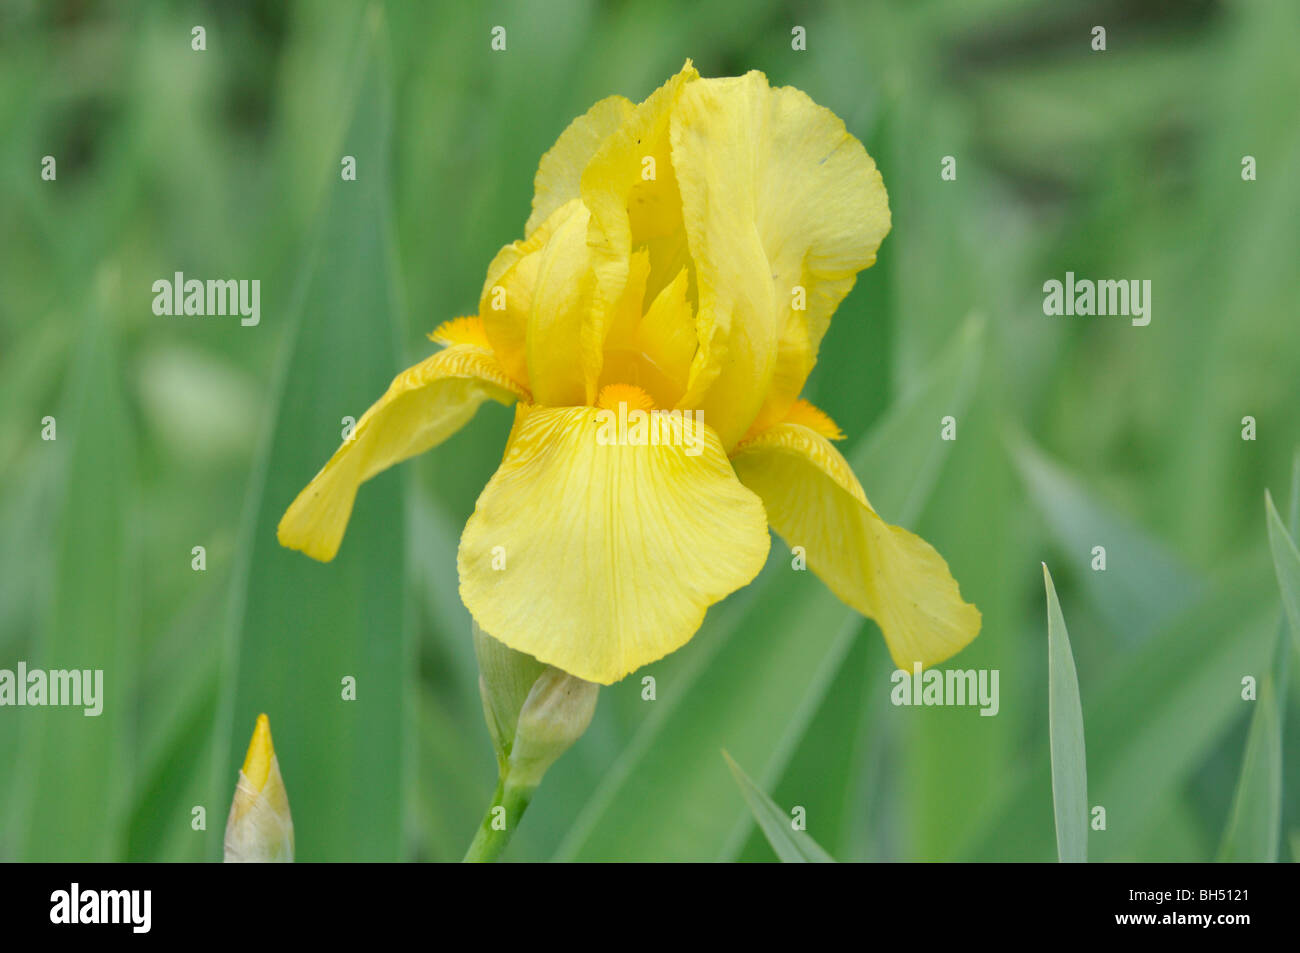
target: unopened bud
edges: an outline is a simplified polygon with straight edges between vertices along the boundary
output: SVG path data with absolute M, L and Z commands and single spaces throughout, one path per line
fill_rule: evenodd
M 599 686 L 577 678 L 508 647 L 485 633 L 475 623 L 473 628 L 475 649 L 480 668 L 480 686 L 487 723 L 496 749 L 501 777 L 512 789 L 534 789 L 548 768 L 586 731 L 594 713 Z
M 575 677 L 510 648 L 483 632 L 475 622 L 473 629 L 474 645 L 480 668 L 480 687 L 486 720 L 497 753 L 499 778 L 496 794 L 464 859 L 474 862 L 491 861 L 500 856 L 549 767 L 585 733 L 594 713 L 600 686 Z
M 483 632 L 475 621 L 472 626 L 474 647 L 480 671 L 480 689 L 486 722 L 497 754 L 499 770 L 504 774 L 514 739 L 520 712 L 534 683 L 547 667 L 532 656 L 514 650 Z
M 224 861 L 232 863 L 245 862 L 293 862 L 294 836 L 287 795 L 274 749 L 267 716 L 260 714 L 238 780 L 227 824 L 224 842 Z
M 548 768 L 583 735 L 592 720 L 598 696 L 599 685 L 575 677 L 553 667 L 547 667 L 534 683 L 521 709 L 509 758 L 508 781 L 510 785 L 525 788 L 536 788 Z

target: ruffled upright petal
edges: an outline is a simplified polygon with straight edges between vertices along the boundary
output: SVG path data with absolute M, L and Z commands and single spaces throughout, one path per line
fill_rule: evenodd
M 588 404 L 594 402 L 602 359 L 603 335 L 599 333 L 593 310 L 595 278 L 587 236 L 590 215 L 578 199 L 563 207 L 572 210 L 554 231 L 540 252 L 528 315 L 526 354 L 530 389 L 536 402 L 553 406 Z
M 701 407 L 729 449 L 753 426 L 763 427 L 780 419 L 803 387 L 834 309 L 853 286 L 858 271 L 874 263 L 878 246 L 891 225 L 887 197 L 876 165 L 838 117 L 795 88 L 771 88 L 762 73 L 752 72 L 741 77 L 701 80 L 684 87 L 671 118 L 672 159 L 680 192 L 685 228 L 698 286 L 700 343 L 684 405 Z
M 503 247 L 489 265 L 480 297 L 479 316 L 492 350 L 503 371 L 520 386 L 530 389 L 527 349 L 528 326 L 544 251 L 553 234 L 576 214 L 586 214 L 580 202 L 572 199 L 555 210 L 523 240 L 518 240 Z
M 700 77 L 689 60 L 681 71 L 634 108 L 592 156 L 580 179 L 580 195 L 592 218 L 588 235 L 597 282 L 591 317 L 601 339 L 629 279 L 633 251 L 647 252 L 650 268 L 644 293 L 651 299 L 689 262 L 682 223 L 680 198 L 671 158 L 670 116 L 683 90 Z
M 550 150 L 542 156 L 535 178 L 532 212 L 525 227 L 525 237 L 529 236 L 557 209 L 580 195 L 580 180 L 587 165 L 600 147 L 627 119 L 635 108 L 631 101 L 616 95 L 599 101 L 567 127 Z
M 636 385 L 654 397 L 658 407 L 674 407 L 685 392 L 692 359 L 697 347 L 693 308 L 688 297 L 689 276 L 685 267 L 644 308 L 644 315 L 638 297 L 634 315 L 625 321 L 615 321 L 606 340 L 601 385 L 621 383 Z M 644 290 L 649 272 L 648 255 L 639 251 L 634 257 L 628 287 L 631 299 Z

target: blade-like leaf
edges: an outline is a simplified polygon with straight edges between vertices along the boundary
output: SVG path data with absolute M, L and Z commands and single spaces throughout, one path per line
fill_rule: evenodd
M 1057 544 L 1077 566 L 1084 593 L 1115 632 L 1140 641 L 1172 619 L 1202 588 L 1201 582 L 1173 553 L 1130 521 L 1094 498 L 1083 482 L 1052 461 L 1025 439 L 1011 438 L 1011 453 L 1034 503 L 1048 525 Z M 1089 565 L 1094 546 L 1104 546 L 1109 567 L 1106 572 L 1092 572 Z
M 1300 646 L 1300 556 L 1288 531 L 1276 509 L 1271 494 L 1265 490 L 1266 525 L 1285 614 L 1279 625 L 1272 668 L 1259 679 L 1241 770 L 1218 856 L 1219 861 L 1270 862 L 1277 861 L 1282 820 L 1282 790 L 1283 786 L 1282 741 L 1284 717 L 1284 698 L 1278 687 L 1286 684 L 1289 659 L 1287 628 Z M 1293 531 L 1300 516 L 1300 455 L 1293 467 L 1290 522 Z
M 1087 712 L 1090 804 L 1107 808 L 1105 835 L 1090 837 L 1089 854 L 1094 860 L 1142 860 L 1136 849 L 1162 817 L 1172 797 L 1185 786 L 1243 710 L 1237 673 L 1255 672 L 1268 663 L 1277 623 L 1267 602 L 1271 595 L 1256 562 L 1225 571 L 1203 598 L 1190 604 L 1175 623 L 1106 671 L 1102 687 L 1091 693 Z M 986 823 L 953 854 L 961 859 L 1046 860 L 1053 852 L 1050 808 L 1042 793 L 1051 782 L 1049 753 L 1044 749 L 1030 772 L 1010 785 L 999 806 L 989 813 Z
M 804 830 L 795 829 L 791 819 L 743 770 L 724 749 L 723 755 L 756 821 L 779 859 L 787 863 L 834 863 L 834 859 Z
M 1295 649 L 1300 654 L 1300 553 L 1292 536 L 1287 530 L 1276 509 L 1271 496 L 1266 491 L 1266 517 L 1269 540 L 1277 581 Z
M 213 665 L 204 664 L 197 672 L 182 683 L 184 707 L 179 707 L 170 715 L 167 725 L 168 737 L 158 753 L 149 760 L 142 760 L 136 803 L 128 819 L 126 856 L 129 861 L 193 862 L 203 860 L 203 837 L 191 828 L 193 806 L 203 805 L 204 787 L 202 768 L 210 755 L 213 715 L 216 705 L 217 688 Z M 215 817 L 206 817 L 205 823 L 219 826 L 224 823 L 224 811 L 218 810 Z M 177 823 L 188 816 L 191 823 Z
M 128 771 L 134 767 L 127 738 L 135 673 L 127 605 L 130 556 L 128 520 L 133 445 L 116 377 L 116 357 L 107 322 L 98 311 L 89 319 L 76 363 L 71 370 L 69 394 L 57 415 L 57 440 L 42 445 L 46 453 L 65 452 L 61 511 L 50 521 L 55 542 L 50 606 L 40 635 L 24 658 L 28 671 L 78 670 L 90 691 L 101 671 L 100 713 L 87 718 L 88 705 L 5 709 L 2 720 L 20 730 L 23 740 L 17 770 L 6 772 L 19 786 L 12 808 L 20 819 L 5 835 L 17 839 L 19 858 L 43 861 L 106 861 L 118 858 L 121 844 L 121 815 Z M 53 795 L 57 792 L 77 792 L 77 800 Z M 53 701 L 54 679 L 49 680 L 47 702 Z M 15 669 L 13 661 L 4 658 L 0 667 Z
M 799 740 L 782 775 L 764 786 L 776 803 L 800 804 L 816 822 L 818 840 L 827 851 L 843 861 L 863 861 L 874 858 L 875 840 L 870 825 L 879 807 L 878 795 L 884 774 L 878 762 L 889 723 L 881 717 L 889 701 L 888 693 L 880 690 L 882 674 L 890 668 L 886 647 L 866 621 L 854 637 L 816 714 Z M 771 848 L 762 831 L 749 826 L 744 848 L 733 857 L 741 862 L 768 860 Z
M 1053 797 L 1058 853 L 1061 862 L 1085 862 L 1087 858 L 1088 815 L 1086 758 L 1082 709 L 1076 671 L 1065 622 L 1049 570 L 1044 563 L 1043 568 L 1047 602 L 1049 657 L 1049 724 Z
M 1218 854 L 1218 860 L 1226 862 L 1273 862 L 1277 860 L 1281 821 L 1282 793 L 1282 739 L 1278 692 L 1271 672 L 1260 680 L 1238 782 L 1228 822 Z
M 338 558 L 325 565 L 278 546 L 275 527 L 287 506 L 339 444 L 343 417 L 358 418 L 403 367 L 395 330 L 400 326 L 394 291 L 387 177 L 391 120 L 383 23 L 372 15 L 361 34 L 351 123 L 330 162 L 337 171 L 337 154 L 356 156 L 357 180 L 330 179 L 317 250 L 306 265 L 294 323 L 286 335 L 287 354 L 273 434 L 262 461 L 263 486 L 254 486 L 240 572 L 236 571 L 225 702 L 219 720 L 218 769 L 210 815 L 221 818 L 231 796 L 245 741 L 259 712 L 268 713 L 294 819 L 298 860 L 397 860 L 403 858 L 404 741 L 413 673 L 405 602 L 405 472 L 397 468 L 365 484 L 360 493 Z M 208 825 L 219 843 L 221 822 Z

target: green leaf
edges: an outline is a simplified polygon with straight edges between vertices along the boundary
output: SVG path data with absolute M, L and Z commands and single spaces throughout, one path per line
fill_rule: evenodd
M 804 830 L 794 829 L 791 819 L 743 770 L 724 749 L 722 753 L 757 823 L 780 860 L 787 863 L 834 863 L 834 859 Z
M 413 813 L 420 844 L 418 859 L 436 862 L 459 862 L 463 856 L 470 837 L 481 819 L 491 790 L 485 794 L 481 778 L 492 776 L 497 769 L 489 739 L 466 729 L 468 715 L 481 719 L 481 711 L 467 714 L 458 709 L 450 712 L 431 691 L 421 690 L 417 697 L 417 747 L 419 754 L 412 779 L 414 791 Z M 530 829 L 525 822 L 517 836 L 522 836 Z
M 122 841 L 122 817 L 132 761 L 128 736 L 136 668 L 127 594 L 131 578 L 128 526 L 133 443 L 116 377 L 115 352 L 105 318 L 96 309 L 87 322 L 66 399 L 56 415 L 58 440 L 40 444 L 43 452 L 64 454 L 61 512 L 53 519 L 54 565 L 50 604 L 38 637 L 23 658 L 29 670 L 77 670 L 85 673 L 102 672 L 102 712 L 88 718 L 84 706 L 5 709 L 0 719 L 6 729 L 19 731 L 23 740 L 16 771 L 6 772 L 17 784 L 11 809 L 21 821 L 9 827 L 20 860 L 104 862 L 118 859 Z
M 1161 818 L 1172 798 L 1187 784 L 1243 710 L 1238 673 L 1255 671 L 1268 661 L 1277 623 L 1268 604 L 1270 595 L 1256 563 L 1224 571 L 1204 597 L 1191 603 L 1174 623 L 1106 669 L 1102 687 L 1091 694 L 1087 711 L 1090 802 L 1108 808 L 1106 836 L 1091 839 L 1090 853 L 1095 861 L 1144 859 L 1135 850 Z M 1020 756 L 1035 767 L 1012 782 L 983 825 L 956 850 L 957 858 L 1044 861 L 1052 854 L 1050 808 L 1041 793 L 1051 783 L 1048 751 Z
M 1047 602 L 1049 657 L 1049 727 L 1052 773 L 1052 786 L 1058 853 L 1061 862 L 1085 862 L 1087 858 L 1087 841 L 1089 816 L 1087 800 L 1087 775 L 1083 717 L 1076 671 L 1065 622 L 1049 570 L 1044 563 L 1043 568 Z
M 207 834 L 193 827 L 193 808 L 206 805 L 207 768 L 211 765 L 214 722 L 218 703 L 218 675 L 222 644 L 222 605 L 229 588 L 228 573 L 216 577 L 222 582 L 193 588 L 190 601 L 158 638 L 139 679 L 136 787 L 127 826 L 126 859 L 132 862 L 198 862 L 206 858 Z M 180 571 L 173 574 L 188 581 L 196 579 L 185 559 L 188 553 L 181 549 Z M 224 805 L 215 818 L 205 817 L 206 824 L 222 824 L 225 818 Z M 220 569 L 214 564 L 211 572 L 214 576 Z M 209 560 L 219 550 L 209 550 Z
M 797 803 L 815 818 L 819 841 L 828 852 L 846 862 L 874 859 L 877 847 L 870 824 L 884 773 L 879 762 L 886 738 L 891 734 L 883 716 L 890 707 L 888 693 L 880 691 L 881 673 L 891 667 L 884 642 L 864 619 L 816 713 L 798 743 L 779 780 L 774 780 L 765 787 L 777 803 Z M 743 863 L 769 859 L 771 848 L 762 831 L 756 828 L 750 831 L 743 850 L 734 857 Z M 808 778 L 817 778 L 817 785 L 808 784 Z
M 1287 683 L 1289 653 L 1285 630 L 1289 629 L 1300 646 L 1300 556 L 1276 509 L 1271 494 L 1265 490 L 1266 525 L 1285 614 L 1279 624 L 1272 668 L 1260 678 L 1240 773 L 1218 856 L 1221 862 L 1273 862 L 1277 861 L 1282 821 L 1282 790 L 1283 786 L 1282 741 L 1284 716 L 1284 698 L 1278 687 Z M 1293 528 L 1300 513 L 1300 455 L 1293 466 L 1291 520 Z
M 1238 783 L 1217 860 L 1224 862 L 1276 862 L 1278 855 L 1282 802 L 1282 741 L 1280 700 L 1273 674 L 1269 672 L 1260 679 Z
M 1283 523 L 1276 509 L 1271 496 L 1266 490 L 1266 518 L 1270 547 L 1283 605 L 1296 651 L 1300 654 L 1300 555 L 1295 542 Z
M 754 822 L 748 811 L 738 812 L 728 794 L 732 783 L 716 757 L 723 747 L 748 763 L 762 765 L 761 777 L 779 777 L 815 715 L 855 637 L 863 630 L 863 618 L 839 602 L 811 572 L 792 572 L 778 542 L 766 570 L 747 590 L 713 610 L 689 646 L 638 674 L 656 677 L 658 701 L 646 702 L 644 722 L 572 824 L 554 857 L 581 860 L 676 860 L 731 859 L 740 853 Z M 935 364 L 925 384 L 893 408 L 850 460 L 878 511 L 905 524 L 914 521 L 924 501 L 916 485 L 932 486 L 948 445 L 940 439 L 937 424 L 943 415 L 963 412 L 982 355 L 982 326 L 972 321 Z M 572 810 L 569 804 L 548 805 L 546 784 L 530 810 Z M 632 680 L 610 691 L 639 691 L 641 685 Z
M 128 820 L 126 854 L 129 861 L 195 862 L 203 859 L 203 835 L 193 830 L 193 806 L 203 805 L 203 765 L 210 752 L 213 716 L 216 706 L 217 685 L 213 665 L 204 665 L 196 674 L 182 681 L 184 707 L 173 711 L 167 724 L 168 737 L 157 754 L 142 762 L 147 766 L 141 772 L 134 806 Z M 221 827 L 225 822 L 227 804 L 214 811 L 206 811 L 206 825 Z
M 966 318 L 922 382 L 877 423 L 851 461 L 872 502 L 884 518 L 908 525 L 916 521 L 933 491 L 953 445 L 937 438 L 941 418 L 950 415 L 959 417 L 969 404 L 981 363 L 984 346 L 985 320 L 977 315 Z
M 1084 591 L 1112 629 L 1141 641 L 1170 620 L 1203 589 L 1201 581 L 1175 556 L 1136 525 L 1096 499 L 1083 483 L 1024 439 L 1010 439 L 1012 457 L 1037 508 L 1072 568 L 1076 568 Z M 1092 549 L 1098 545 L 1106 547 L 1107 570 L 1094 573 L 1090 565 Z
M 325 565 L 279 546 L 275 532 L 281 514 L 341 441 L 342 417 L 358 418 L 403 367 L 398 339 L 399 319 L 392 272 L 388 173 L 391 115 L 382 21 L 372 14 L 362 30 L 349 126 L 337 147 L 324 153 L 332 167 L 317 248 L 305 266 L 294 322 L 286 337 L 286 355 L 274 428 L 250 500 L 240 566 L 236 569 L 225 689 L 210 817 L 221 818 L 229 804 L 244 749 L 258 713 L 267 712 L 292 810 L 299 861 L 391 861 L 403 858 L 406 733 L 414 668 L 407 625 L 405 473 L 398 467 L 367 483 L 360 491 L 338 558 Z M 356 156 L 357 181 L 341 181 L 337 156 Z M 355 701 L 343 698 L 344 679 L 355 679 Z M 222 824 L 210 824 L 216 846 Z

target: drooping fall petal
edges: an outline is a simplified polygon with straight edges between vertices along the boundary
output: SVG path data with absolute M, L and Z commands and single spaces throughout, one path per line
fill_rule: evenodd
M 981 618 L 978 609 L 963 600 L 945 561 L 927 542 L 907 530 L 887 524 L 873 509 L 845 459 L 820 432 L 801 423 L 781 422 L 740 445 L 732 461 L 741 480 L 762 498 L 771 525 L 791 547 L 803 546 L 809 566 L 841 600 L 879 624 L 896 666 L 909 670 L 917 660 L 926 666 L 945 660 L 967 645 L 978 634 Z
M 663 438 L 659 446 L 618 443 L 609 416 L 592 407 L 520 408 L 504 461 L 484 490 L 462 536 L 458 560 L 461 598 L 484 631 L 509 646 L 585 680 L 608 684 L 682 646 L 698 628 L 708 606 L 749 582 L 761 569 L 770 545 L 761 501 L 738 482 L 714 432 L 681 415 L 660 417 Z
M 484 400 L 492 399 L 507 405 L 526 393 L 504 373 L 487 347 L 478 343 L 455 343 L 403 372 L 394 380 L 384 395 L 362 415 L 351 435 L 292 503 L 279 523 L 277 534 L 280 543 L 321 561 L 329 561 L 337 554 L 360 484 L 393 465 L 436 446 L 466 423 Z

